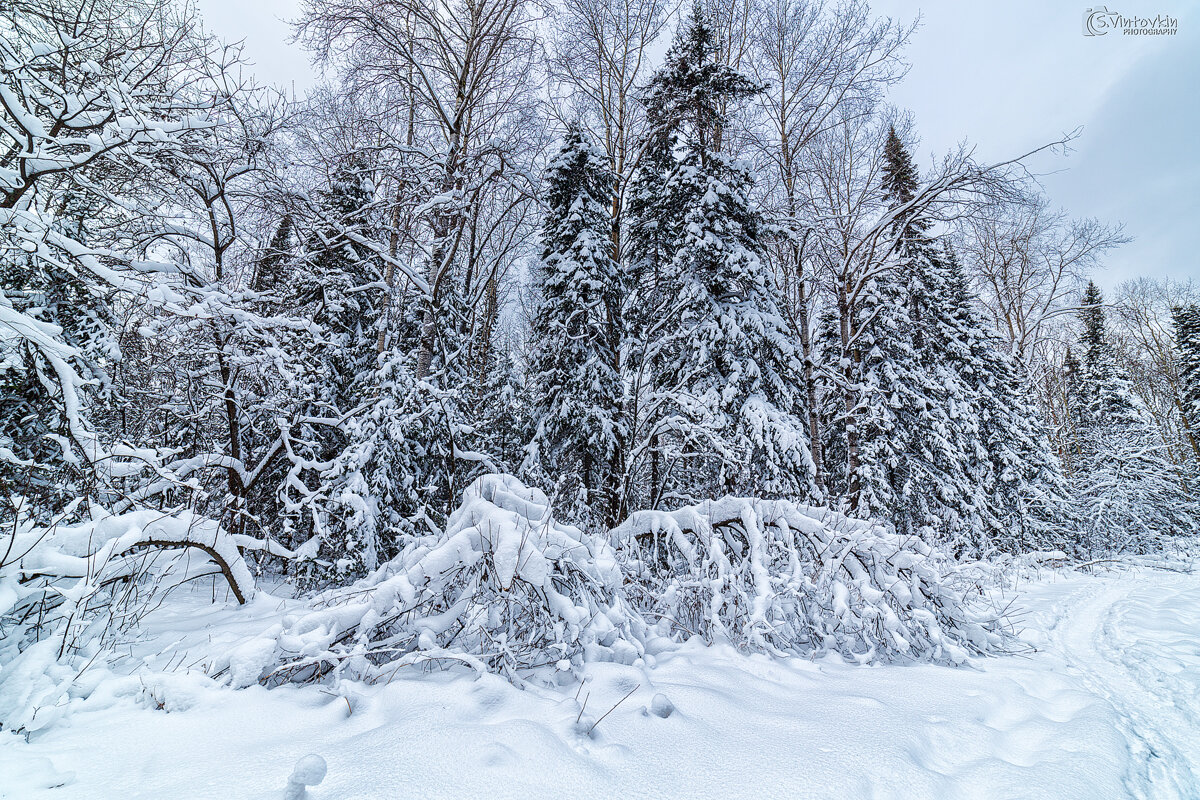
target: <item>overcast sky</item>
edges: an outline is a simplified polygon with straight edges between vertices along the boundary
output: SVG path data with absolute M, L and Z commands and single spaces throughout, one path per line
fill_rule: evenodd
M 1109 256 L 1107 269 L 1097 277 L 1106 288 L 1140 275 L 1200 278 L 1200 0 L 1110 0 L 1106 9 L 1128 17 L 1166 15 L 1179 19 L 1175 36 L 1133 37 L 1115 31 L 1103 36 L 1084 36 L 1085 11 L 1099 6 L 1092 0 L 1001 0 L 993 2 L 874 0 L 877 13 L 909 21 L 919 13 L 923 21 L 908 51 L 911 73 L 893 92 L 892 103 L 912 111 L 921 140 L 918 153 L 924 165 L 964 139 L 978 148 L 980 159 L 997 160 L 1020 154 L 1082 125 L 1083 133 L 1066 157 L 1046 157 L 1034 162 L 1053 201 L 1075 215 L 1123 223 L 1134 241 Z M 316 78 L 304 52 L 290 41 L 286 20 L 295 16 L 298 0 L 197 0 L 210 29 L 227 40 L 246 39 L 246 54 L 261 81 L 305 90 Z

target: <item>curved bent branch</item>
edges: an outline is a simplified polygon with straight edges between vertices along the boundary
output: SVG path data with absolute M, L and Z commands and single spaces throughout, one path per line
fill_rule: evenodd
M 184 547 L 192 547 L 202 551 L 217 565 L 228 584 L 239 604 L 246 604 L 246 593 L 236 579 L 230 564 L 215 547 L 197 541 L 177 541 L 148 538 L 137 542 L 122 551 L 122 555 L 132 550 L 143 547 L 157 547 L 165 549 Z

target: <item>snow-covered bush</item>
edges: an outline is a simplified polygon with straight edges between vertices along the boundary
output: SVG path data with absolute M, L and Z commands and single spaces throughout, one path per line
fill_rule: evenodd
M 274 543 L 228 533 L 215 522 L 187 512 L 171 514 L 145 509 L 69 524 L 37 525 L 20 512 L 28 505 L 16 497 L 0 537 L 0 728 L 30 727 L 37 707 L 43 707 L 38 724 L 46 724 L 82 665 L 88 664 L 121 633 L 136 628 L 145 612 L 173 588 L 201 576 L 213 575 L 228 588 L 230 598 L 242 604 L 255 592 L 254 580 L 243 558 L 242 550 L 267 550 L 276 555 L 293 556 Z M 63 513 L 73 513 L 77 502 Z
M 728 640 L 742 648 L 781 654 L 835 652 L 860 662 L 900 659 L 961 663 L 971 654 L 991 652 L 1004 644 L 1000 616 L 985 606 L 971 582 L 958 578 L 952 559 L 916 537 L 894 534 L 879 526 L 825 510 L 785 502 L 730 497 L 668 512 L 642 510 L 613 531 L 623 553 L 632 602 L 669 634 Z
M 603 538 L 553 520 L 546 495 L 508 475 L 481 476 L 465 492 L 461 506 L 451 515 L 444 533 L 420 538 L 363 580 L 316 596 L 309 613 L 285 620 L 280 628 L 232 653 L 223 667 L 235 685 L 245 685 L 261 677 L 270 683 L 286 680 L 314 680 L 333 674 L 371 679 L 387 675 L 405 664 L 444 660 L 464 662 L 479 670 L 497 671 L 516 681 L 529 671 L 545 667 L 564 670 L 588 660 L 613 660 L 630 663 L 642 655 L 642 620 L 624 601 L 622 574 L 613 547 Z
M 216 665 L 218 674 L 236 685 L 320 680 L 342 676 L 368 680 L 385 679 L 401 667 L 429 662 L 459 662 L 521 681 L 542 668 L 566 670 L 590 660 L 637 661 L 651 640 L 725 639 L 744 649 L 780 654 L 835 652 L 860 662 L 900 659 L 961 663 L 970 655 L 996 650 L 1004 644 L 1000 615 L 983 604 L 976 582 L 958 572 L 951 558 L 927 544 L 839 514 L 780 501 L 728 498 L 670 512 L 640 511 L 608 535 L 590 535 L 553 519 L 546 495 L 507 475 L 486 475 L 472 483 L 443 533 L 419 539 L 363 580 L 313 597 L 304 613 L 289 616 L 263 636 L 233 650 Z
M 156 590 L 202 575 L 220 575 L 236 602 L 243 603 L 254 593 L 254 580 L 240 551 L 269 549 L 279 555 L 288 554 L 273 543 L 228 534 L 215 522 L 187 512 L 171 514 L 145 509 L 72 524 L 34 525 L 19 513 L 24 504 L 18 500 L 6 533 L 0 536 L 0 681 L 6 663 L 35 641 L 56 637 L 60 655 L 71 651 L 98 618 L 111 623 L 118 598 L 137 591 L 140 580 L 150 577 Z M 204 557 L 176 565 L 172 555 L 184 549 L 202 553 Z
M 833 512 L 780 501 L 728 498 L 667 512 L 642 510 L 608 534 L 592 534 L 554 520 L 546 495 L 508 475 L 490 474 L 473 482 L 442 532 L 411 540 L 398 555 L 355 583 L 295 601 L 274 626 L 208 660 L 210 673 L 236 687 L 329 679 L 385 680 L 405 666 L 458 663 L 521 683 L 530 679 L 552 682 L 591 661 L 635 662 L 692 636 L 777 655 L 835 653 L 860 662 L 900 659 L 961 663 L 971 654 L 994 651 L 1005 644 L 1000 615 L 985 606 L 977 588 L 982 578 L 926 543 Z M 61 705 L 77 670 L 136 625 L 153 598 L 199 575 L 221 576 L 232 599 L 245 602 L 256 589 L 241 552 L 255 549 L 296 558 L 273 542 L 227 533 L 216 522 L 191 514 L 139 510 L 68 525 L 38 526 L 17 521 L 0 565 L 0 725 L 29 725 L 21 709 Z M 184 549 L 205 558 L 175 558 Z

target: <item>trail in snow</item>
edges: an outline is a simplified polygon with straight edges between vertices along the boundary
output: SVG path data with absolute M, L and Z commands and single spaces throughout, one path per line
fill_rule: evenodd
M 1200 797 L 1197 769 L 1200 765 L 1200 584 L 1195 576 L 1148 569 L 1099 580 L 1072 595 L 1060 605 L 1062 615 L 1050 633 L 1069 670 L 1081 676 L 1089 689 L 1112 705 L 1132 755 L 1134 767 L 1125 782 L 1133 797 L 1168 800 Z
M 277 800 L 297 759 L 311 752 L 326 757 L 329 776 L 309 793 L 310 800 L 365 800 L 382 797 L 578 798 L 642 797 L 918 800 L 1089 800 L 1200 798 L 1200 576 L 1132 568 L 1101 577 L 1055 575 L 1021 588 L 1020 599 L 1038 653 L 980 660 L 966 669 L 929 666 L 852 667 L 833 659 L 816 662 L 740 655 L 728 648 L 691 645 L 662 656 L 654 669 L 595 663 L 579 695 L 592 719 L 608 713 L 591 737 L 579 734 L 580 704 L 570 690 L 519 690 L 498 678 L 408 671 L 385 686 L 345 685 L 338 694 L 325 687 L 229 690 L 196 673 L 162 672 L 163 665 L 193 662 L 277 618 L 274 604 L 215 608 L 208 597 L 181 595 L 148 619 L 144 639 L 131 645 L 121 673 L 98 677 L 64 718 L 28 741 L 0 732 L 0 798 L 26 800 L 163 798 Z M 645 710 L 661 693 L 676 709 L 665 719 Z

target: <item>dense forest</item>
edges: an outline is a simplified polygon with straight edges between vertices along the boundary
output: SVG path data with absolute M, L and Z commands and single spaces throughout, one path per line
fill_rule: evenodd
M 97 614 L 119 629 L 122 608 L 166 581 L 160 555 L 182 546 L 205 551 L 241 600 L 257 580 L 287 583 L 299 594 L 352 591 L 369 598 L 316 656 L 274 655 L 292 677 L 325 674 L 336 648 L 371 641 L 372 653 L 454 653 L 512 673 L 561 660 L 645 653 L 651 627 L 671 637 L 699 633 L 778 653 L 828 648 L 863 660 L 895 650 L 957 661 L 1004 638 L 998 621 L 970 615 L 945 577 L 955 566 L 1031 555 L 1080 560 L 1151 551 L 1196 531 L 1200 512 L 1200 288 L 1145 277 L 1103 293 L 1090 278 L 1127 238 L 1120 224 L 1073 217 L 1046 197 L 1029 163 L 1067 150 L 1075 134 L 990 164 L 965 145 L 922 165 L 918 120 L 888 103 L 889 88 L 903 80 L 913 23 L 873 15 L 863 0 L 701 0 L 681 8 L 663 0 L 304 0 L 294 38 L 321 65 L 325 82 L 301 98 L 255 82 L 239 48 L 208 35 L 191 6 L 169 0 L 8 0 L 0 10 L 0 626 L 0 663 L 50 636 L 60 657 L 94 633 Z

